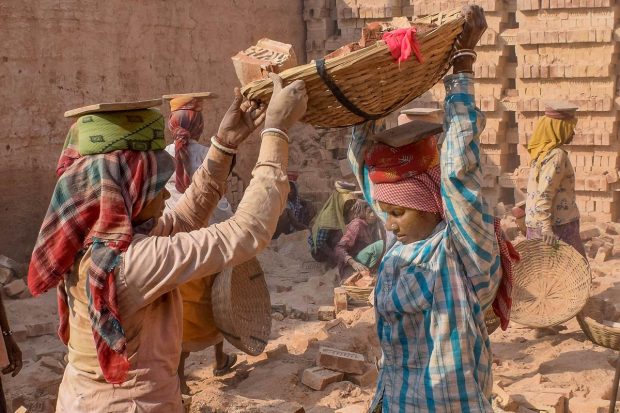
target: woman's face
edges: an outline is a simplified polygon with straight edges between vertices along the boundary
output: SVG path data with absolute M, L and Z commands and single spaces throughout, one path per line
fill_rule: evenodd
M 441 219 L 437 214 L 412 209 L 385 203 L 379 202 L 380 207 L 387 215 L 386 230 L 393 232 L 399 241 L 404 244 L 410 244 L 429 237 Z
M 165 201 L 170 198 L 170 192 L 165 188 L 157 194 L 156 197 L 152 200 L 145 206 L 134 220 L 135 223 L 140 224 L 145 222 L 151 219 L 159 219 L 163 214 L 165 207 Z

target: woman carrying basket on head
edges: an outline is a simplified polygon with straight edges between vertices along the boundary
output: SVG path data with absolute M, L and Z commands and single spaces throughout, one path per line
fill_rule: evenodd
M 274 75 L 274 94 L 267 111 L 260 152 L 252 179 L 234 216 L 224 222 L 205 228 L 212 212 L 223 193 L 237 147 L 262 121 L 262 115 L 242 106 L 242 97 L 237 89 L 234 102 L 226 113 L 206 158 L 173 211 L 162 215 L 167 192 L 164 188 L 174 169 L 173 158 L 163 150 L 163 119 L 158 111 L 145 112 L 153 119 L 150 123 L 136 126 L 136 136 L 152 137 L 142 152 L 130 150 L 121 137 L 105 135 L 110 128 L 110 116 L 89 116 L 91 129 L 94 121 L 101 122 L 96 141 L 113 144 L 113 151 L 97 154 L 98 146 L 85 137 L 61 161 L 58 183 L 33 253 L 28 278 L 30 290 L 35 296 L 58 285 L 59 289 L 60 336 L 68 346 L 68 363 L 58 394 L 57 411 L 99 413 L 120 412 L 179 413 L 183 411 L 177 368 L 181 351 L 183 308 L 179 287 L 185 283 L 247 261 L 268 244 L 286 200 L 289 187 L 286 175 L 288 156 L 288 137 L 285 131 L 305 113 L 307 98 L 304 82 L 298 81 L 282 89 L 281 79 Z M 135 121 L 143 118 L 130 114 Z
M 376 394 L 371 407 L 371 412 L 491 412 L 492 358 L 483 312 L 493 304 L 505 329 L 508 323 L 511 261 L 499 227 L 482 195 L 479 136 L 484 127 L 485 118 L 475 106 L 472 67 L 475 55 L 472 50 L 487 27 L 483 11 L 479 6 L 468 6 L 464 11 L 466 19 L 464 29 L 457 42 L 458 49 L 453 60 L 454 74 L 445 78 L 446 93 L 443 143 L 439 157 L 436 135 L 389 151 L 384 144 L 370 142 L 366 138 L 379 130 L 373 122 L 354 128 L 349 157 L 365 196 L 371 205 L 378 206 L 377 213 L 385 222 L 389 236 L 384 257 L 379 267 L 375 298 L 378 333 L 383 355 L 379 365 L 380 373 Z

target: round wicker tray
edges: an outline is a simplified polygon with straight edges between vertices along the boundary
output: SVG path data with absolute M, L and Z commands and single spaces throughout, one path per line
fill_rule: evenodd
M 228 341 L 237 348 L 246 353 L 254 356 L 262 353 L 267 344 L 271 331 L 271 306 L 269 293 L 261 266 L 255 257 L 247 262 L 225 270 L 217 276 L 212 288 L 212 301 L 214 317 L 216 325 Z
M 581 328 L 589 339 L 593 342 L 604 347 L 620 351 L 620 328 L 616 328 L 605 325 L 601 322 L 605 319 L 606 307 L 614 305 L 595 298 L 590 299 L 582 311 L 577 314 L 577 320 Z
M 420 63 L 414 56 L 407 61 L 399 64 L 395 62 L 386 44 L 380 41 L 373 45 L 346 55 L 325 60 L 326 73 L 350 103 L 358 109 L 374 117 L 383 117 L 426 92 L 440 80 L 448 70 L 455 40 L 462 30 L 464 19 L 460 10 L 456 9 L 414 20 L 414 24 L 434 24 L 439 26 L 417 37 L 424 62 Z M 309 97 L 307 113 L 302 121 L 318 127 L 344 127 L 361 123 L 367 119 L 355 114 L 341 104 L 318 73 L 316 61 L 309 64 L 289 69 L 280 73 L 285 85 L 299 79 L 304 80 Z M 242 93 L 248 98 L 266 102 L 270 100 L 273 89 L 271 79 L 254 81 L 243 88 Z
M 527 240 L 518 244 L 516 248 L 522 259 L 514 266 L 511 319 L 516 322 L 525 326 L 538 328 L 553 326 L 564 322 L 572 318 L 583 308 L 589 296 L 591 284 L 591 274 L 588 262 L 572 247 L 562 242 L 556 246 L 549 246 L 541 240 Z

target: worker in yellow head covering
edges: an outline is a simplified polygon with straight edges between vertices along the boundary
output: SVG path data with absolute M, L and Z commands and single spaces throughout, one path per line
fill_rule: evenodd
M 575 173 L 564 145 L 569 144 L 573 139 L 577 122 L 575 115 L 577 108 L 560 102 L 555 102 L 549 104 L 544 116 L 540 119 L 527 146 L 531 159 L 530 171 L 527 190 L 526 212 L 527 239 L 541 238 L 549 244 L 553 244 L 561 240 L 572 246 L 585 257 L 585 251 L 579 235 L 579 223 L 580 215 L 576 204 L 575 183 Z
M 535 161 L 539 169 L 552 150 L 566 144 L 568 144 L 573 140 L 574 132 L 577 123 L 577 119 L 573 117 L 562 117 L 563 115 L 552 117 L 547 114 L 540 119 L 532 136 L 527 146 L 528 151 L 532 160 Z

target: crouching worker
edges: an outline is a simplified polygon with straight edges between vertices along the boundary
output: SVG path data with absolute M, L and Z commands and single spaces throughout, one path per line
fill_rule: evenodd
M 168 195 L 164 188 L 174 169 L 173 159 L 163 150 L 134 151 L 117 136 L 108 136 L 110 116 L 93 116 L 88 120 L 101 122 L 97 141 L 115 142 L 114 151 L 98 154 L 88 138 L 79 134 L 78 144 L 70 159 L 62 162 L 61 173 L 33 253 L 28 278 L 30 291 L 36 296 L 57 285 L 59 290 L 60 337 L 68 346 L 69 361 L 58 393 L 57 412 L 82 412 L 183 412 L 177 369 L 181 351 L 183 308 L 179 287 L 189 281 L 215 273 L 249 260 L 268 244 L 287 199 L 288 137 L 285 131 L 306 112 L 307 95 L 302 80 L 283 88 L 280 79 L 274 76 L 274 93 L 267 111 L 260 152 L 251 182 L 234 216 L 224 222 L 205 228 L 212 212 L 225 190 L 225 183 L 237 148 L 262 121 L 261 110 L 241 109 L 242 97 L 237 89 L 234 101 L 221 122 L 215 142 L 174 210 L 163 214 L 165 200 Z M 134 129 L 144 136 L 147 129 L 153 129 L 152 140 L 141 148 L 163 149 L 163 136 L 153 125 L 163 130 L 163 119 Z M 82 125 L 79 120 L 74 128 L 78 132 Z
M 340 278 L 342 281 L 355 272 L 364 273 L 368 275 L 373 268 L 378 264 L 382 254 L 384 245 L 380 228 L 377 216 L 368 203 L 365 200 L 361 199 L 355 202 L 350 211 L 351 220 L 347 225 L 342 237 L 336 246 L 335 251 L 338 261 L 338 266 Z
M 379 270 L 375 294 L 377 329 L 382 350 L 377 391 L 371 407 L 372 412 L 491 412 L 492 356 L 483 312 L 492 305 L 502 320 L 502 327 L 507 328 L 510 295 L 509 282 L 511 263 L 499 226 L 482 196 L 479 135 L 483 131 L 485 118 L 475 106 L 472 66 L 475 55 L 472 51 L 486 28 L 484 13 L 478 6 L 468 6 L 464 11 L 466 19 L 463 33 L 459 37 L 453 61 L 453 74 L 445 78 L 446 96 L 444 106 L 444 138 L 439 155 L 436 134 L 417 142 L 413 141 L 391 151 L 385 150 L 385 143 L 373 143 L 367 138 L 379 131 L 372 122 L 355 127 L 349 155 L 353 169 L 370 204 L 379 206 L 377 213 L 385 222 L 386 230 L 391 232 Z
M 346 225 L 349 221 L 349 213 L 356 200 L 355 189 L 355 185 L 344 181 L 337 181 L 335 184 L 335 191 L 331 194 L 314 221 L 308 241 L 312 257 L 318 262 L 326 262 L 329 267 L 334 267 L 337 263 L 337 256 L 335 252 L 335 247 L 342 237 Z

